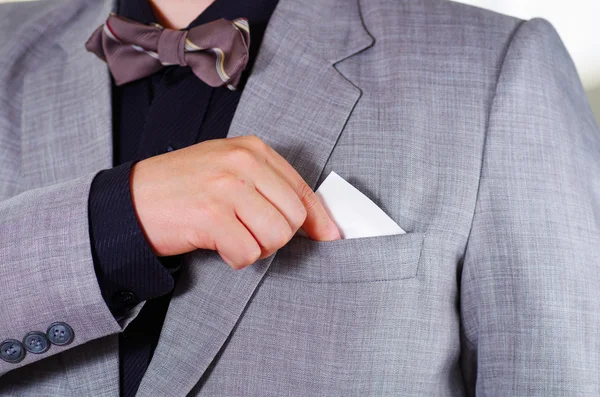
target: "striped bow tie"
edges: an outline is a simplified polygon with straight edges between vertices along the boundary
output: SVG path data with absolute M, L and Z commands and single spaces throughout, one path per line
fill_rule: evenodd
M 250 38 L 248 21 L 243 18 L 231 21 L 220 19 L 186 30 L 177 30 L 167 29 L 157 24 L 145 25 L 111 13 L 106 22 L 94 32 L 86 43 L 86 49 L 107 63 L 117 85 L 121 85 L 150 75 L 169 65 L 190 66 L 194 74 L 208 85 L 215 87 L 225 85 L 233 91 L 239 82 L 242 73 L 248 62 Z

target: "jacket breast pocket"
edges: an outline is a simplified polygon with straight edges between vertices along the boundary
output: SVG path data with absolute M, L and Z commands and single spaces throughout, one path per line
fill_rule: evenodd
M 325 242 L 312 240 L 298 236 L 293 237 L 285 246 L 278 250 L 267 274 L 276 277 L 282 277 L 316 283 L 354 283 L 406 279 L 413 278 L 417 276 L 425 234 L 413 232 L 405 234 L 348 239 Z

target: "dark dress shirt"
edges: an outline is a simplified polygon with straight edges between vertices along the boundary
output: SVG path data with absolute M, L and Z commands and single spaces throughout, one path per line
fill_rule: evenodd
M 124 397 L 134 395 L 148 366 L 157 343 L 181 262 L 181 256 L 169 257 L 157 257 L 148 244 L 136 217 L 130 193 L 130 171 L 135 162 L 207 140 L 225 138 L 245 84 L 248 77 L 269 19 L 278 0 L 256 0 L 251 2 L 232 0 L 216 0 L 187 27 L 190 28 L 219 18 L 234 19 L 240 17 L 248 17 L 250 28 L 250 59 L 237 91 L 232 91 L 225 87 L 212 88 L 196 77 L 188 67 L 169 66 L 151 76 L 119 87 L 112 85 L 113 117 L 114 168 L 100 172 L 93 180 L 89 200 L 90 233 L 95 269 L 103 297 L 117 320 L 122 318 L 136 304 L 147 301 L 140 312 L 119 337 L 121 393 Z M 117 14 L 144 23 L 156 22 L 156 18 L 147 0 L 119 0 Z

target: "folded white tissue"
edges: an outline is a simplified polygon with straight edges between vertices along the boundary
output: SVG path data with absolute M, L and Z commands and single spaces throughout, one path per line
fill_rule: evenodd
M 315 192 L 337 226 L 343 239 L 402 234 L 407 233 L 370 199 L 336 173 L 332 171 Z M 301 228 L 297 234 L 308 237 Z

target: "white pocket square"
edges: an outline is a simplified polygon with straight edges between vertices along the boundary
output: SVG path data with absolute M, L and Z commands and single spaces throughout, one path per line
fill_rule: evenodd
M 407 233 L 370 199 L 336 173 L 332 171 L 315 192 L 337 226 L 343 239 L 402 234 Z M 297 234 L 307 237 L 301 228 Z

